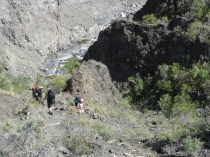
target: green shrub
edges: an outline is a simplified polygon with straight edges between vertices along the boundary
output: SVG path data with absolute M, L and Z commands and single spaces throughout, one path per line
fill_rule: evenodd
M 8 119 L 4 121 L 3 120 L 2 128 L 3 130 L 9 132 L 7 131 L 11 130 L 14 126 L 15 125 L 13 121 L 9 119 Z
M 75 137 L 72 139 L 68 139 L 67 142 L 67 147 L 72 153 L 76 155 L 80 155 L 80 156 L 85 154 L 89 152 L 90 151 L 88 146 L 87 145 L 87 140 L 83 137 Z
M 22 93 L 24 90 L 29 89 L 29 78 L 25 76 L 21 75 L 17 75 L 19 76 L 15 77 L 12 75 L 10 75 L 10 79 L 13 89 L 14 92 L 17 93 Z
M 80 61 L 75 57 L 71 57 L 61 70 L 64 72 L 62 73 L 70 73 L 80 65 Z
M 191 135 L 190 129 L 187 128 L 182 125 L 184 124 L 179 124 L 179 126 L 175 125 L 176 126 L 172 126 L 175 128 L 172 128 L 172 131 L 169 136 L 170 141 L 179 141 L 179 140 L 188 136 Z
M 156 85 L 157 85 L 160 90 L 167 92 L 171 92 L 173 89 L 172 88 L 172 84 L 171 80 L 161 79 L 163 80 L 158 80 Z
M 209 63 L 205 62 L 201 63 L 202 62 L 196 62 L 192 66 L 187 68 L 183 66 L 179 63 L 174 63 L 171 65 L 159 65 L 157 71 L 155 71 L 155 75 L 151 76 L 150 74 L 145 74 L 141 79 L 132 77 L 129 77 L 128 80 L 130 83 L 131 92 L 126 94 L 125 96 L 131 105 L 135 105 L 135 107 L 143 109 L 161 109 L 165 115 L 169 117 L 172 112 L 172 108 L 176 113 L 182 110 L 187 110 L 191 104 L 193 109 L 200 106 L 204 107 L 210 105 L 208 96 L 210 95 L 210 69 Z M 175 106 L 175 108 L 172 107 Z
M 94 125 L 93 123 L 93 128 L 97 130 L 100 135 L 104 138 L 104 140 L 108 141 L 110 138 L 114 136 L 114 132 L 109 128 L 106 126 L 101 122 L 97 120 L 98 121 L 95 121 Z
M 0 78 L 0 88 L 6 91 L 11 91 L 11 90 L 15 92 L 16 93 L 22 93 L 24 90 L 29 88 L 29 77 L 25 76 L 26 75 L 21 75 L 15 76 L 12 74 L 8 72 L 3 69 L 1 69 Z
M 143 23 L 150 24 L 156 24 L 158 21 L 154 14 L 149 14 L 151 15 L 146 15 L 142 17 Z
M 190 8 L 190 11 L 185 14 L 185 18 L 186 17 L 191 20 L 202 20 L 210 11 L 208 4 L 208 0 L 194 0 Z
M 121 112 L 113 111 L 111 111 L 110 116 L 114 118 L 119 119 L 121 118 L 122 114 Z
M 199 21 L 195 21 L 191 23 L 190 23 L 187 29 L 187 34 L 191 39 L 195 40 L 196 39 L 201 27 L 202 27 L 202 23 Z
M 196 105 L 195 104 L 191 104 L 189 101 L 189 103 L 185 102 L 186 103 L 177 103 L 173 104 L 173 113 L 177 115 L 179 115 L 183 113 L 184 114 L 186 114 L 195 109 Z
M 84 39 L 83 40 L 77 41 L 78 46 L 79 45 L 86 44 L 88 40 Z
M 193 157 L 197 157 L 199 152 L 201 149 L 203 145 L 202 141 L 201 143 L 200 140 L 196 138 L 192 139 L 191 138 L 187 138 L 183 140 L 183 144 L 185 149 L 189 155 Z
M 162 111 L 167 117 L 171 114 L 173 105 L 172 102 L 172 97 L 168 94 L 166 94 L 162 96 L 158 102 L 158 106 L 162 109 Z
M 45 76 L 41 74 L 37 74 L 36 78 L 36 82 L 35 86 L 39 86 L 41 83 L 42 85 L 45 79 Z
M 164 65 L 159 65 L 158 68 L 160 77 L 164 79 L 168 78 L 169 74 L 169 65 L 163 64 Z
M 111 128 L 105 127 L 101 127 L 103 128 L 99 128 L 99 135 L 100 133 L 101 137 L 102 135 L 105 140 L 106 141 L 107 141 L 112 137 L 113 137 L 114 134 L 112 130 L 109 129 Z
M 159 134 L 159 139 L 164 141 L 168 139 L 167 138 L 165 135 L 161 134 L 160 136 Z
M 134 87 L 134 92 L 135 90 L 136 95 L 140 95 L 144 87 L 144 83 L 142 79 L 137 79 L 137 82 Z
M 66 76 L 52 75 L 47 77 L 46 78 L 47 82 L 46 86 L 48 87 L 52 87 L 50 88 L 54 89 L 55 92 L 58 93 L 64 90 L 65 89 L 67 84 L 66 83 L 67 78 Z
M 0 87 L 1 89 L 6 91 L 10 91 L 10 83 L 5 77 L 1 76 L 0 77 Z
M 168 17 L 167 16 L 163 16 L 161 20 L 164 21 L 168 21 Z
M 4 68 L 1 66 L 0 67 L 0 75 L 1 73 L 2 72 Z

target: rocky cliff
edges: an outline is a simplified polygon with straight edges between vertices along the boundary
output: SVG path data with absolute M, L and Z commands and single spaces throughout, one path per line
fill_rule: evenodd
M 1 41 L 0 44 L 1 64 L 7 69 L 17 74 L 23 73 L 29 75 L 32 80 L 38 71 L 43 68 L 43 64 L 46 58 L 51 55 L 56 56 L 60 50 L 64 50 L 77 41 L 84 40 L 82 39 L 96 37 L 101 28 L 100 26 L 104 24 L 108 24 L 111 20 L 119 16 L 121 12 L 126 11 L 128 7 L 132 8 L 141 6 L 140 2 L 136 0 L 129 1 L 113 0 L 104 1 L 92 0 L 43 0 L 39 1 L 33 0 L 29 1 L 25 0 L 21 1 L 15 0 L 2 0 L 0 3 L 0 37 Z
M 71 78 L 68 82 L 68 86 L 67 88 L 73 96 L 80 95 L 90 102 L 88 103 L 93 103 L 98 105 L 101 106 L 105 106 L 114 105 L 118 103 L 123 100 L 121 95 L 115 86 L 110 76 L 108 68 L 103 64 L 99 62 L 97 62 L 93 60 L 89 60 L 88 62 L 83 62 L 81 66 L 79 67 L 78 72 L 78 73 Z
M 138 21 L 142 20 L 142 16 L 149 14 L 154 14 L 156 17 L 161 18 L 164 16 L 166 16 L 170 19 L 171 19 L 178 16 L 182 16 L 190 10 L 190 6 L 192 5 L 193 1 L 194 0 L 180 0 L 178 1 L 174 0 L 168 1 L 170 0 L 154 1 L 148 0 L 148 1 L 145 7 L 137 12 L 134 16 L 133 20 Z
M 142 76 L 147 73 L 153 74 L 159 65 L 164 64 L 171 64 L 175 62 L 188 66 L 199 60 L 203 61 L 209 59 L 209 51 L 207 39 L 209 34 L 205 29 L 208 23 L 204 23 L 203 29 L 201 28 L 197 38 L 195 40 L 187 34 L 187 27 L 191 21 L 184 17 L 180 17 L 177 15 L 174 19 L 167 21 L 160 21 L 156 24 L 147 24 L 137 21 L 117 21 L 104 31 L 100 32 L 98 40 L 90 47 L 83 60 L 93 59 L 101 62 L 108 66 L 112 79 L 119 81 L 126 81 L 128 77 L 136 75 L 138 73 Z M 175 7 L 178 4 L 168 3 L 167 7 L 163 7 L 161 11 L 159 11 L 164 2 L 156 1 L 155 4 L 149 0 L 141 11 L 137 12 L 134 16 L 135 20 L 141 19 L 143 13 L 153 13 L 144 10 L 152 10 L 154 13 L 157 12 L 159 16 L 162 16 L 161 12 L 166 12 L 166 8 L 174 7 L 179 10 L 179 6 Z M 181 9 L 184 7 L 179 0 Z M 188 7 L 190 4 L 188 0 Z

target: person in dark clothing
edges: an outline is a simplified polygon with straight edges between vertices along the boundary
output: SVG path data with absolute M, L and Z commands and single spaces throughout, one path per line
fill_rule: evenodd
M 81 97 L 80 96 L 76 96 L 74 102 L 75 106 L 77 107 L 79 100 L 80 102 Z
M 43 106 L 44 104 L 44 100 L 47 99 L 47 105 L 49 110 L 49 114 L 52 115 L 53 114 L 52 111 L 52 106 L 55 102 L 55 94 L 53 90 L 52 89 L 48 89 L 48 91 L 46 93 L 45 97 L 42 101 Z
M 42 95 L 42 91 L 43 87 L 40 86 L 39 88 L 32 89 L 32 93 L 34 97 L 37 101 L 39 101 L 40 104 L 41 102 Z

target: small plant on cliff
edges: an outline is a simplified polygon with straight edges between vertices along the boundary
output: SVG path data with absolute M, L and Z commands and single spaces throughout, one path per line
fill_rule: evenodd
M 200 150 L 201 150 L 203 144 L 204 143 L 200 142 L 200 140 L 196 138 L 192 139 L 191 138 L 187 138 L 183 140 L 183 144 L 185 149 L 189 155 L 193 157 L 197 157 Z
M 9 119 L 8 119 L 4 121 L 3 122 L 2 127 L 4 131 L 8 131 L 7 132 L 12 129 L 15 125 L 13 121 Z
M 0 75 L 1 73 L 2 72 L 4 68 L 1 66 L 0 67 Z
M 83 40 L 77 41 L 78 46 L 79 45 L 86 44 L 88 40 L 84 39 Z
M 6 91 L 10 91 L 10 88 L 8 80 L 4 77 L 2 76 L 0 76 L 0 87 L 1 89 Z
M 104 138 L 104 140 L 108 141 L 110 138 L 114 136 L 114 132 L 109 128 L 102 123 L 102 122 L 98 120 L 96 121 L 95 121 L 92 127 L 96 130 L 97 130 L 100 135 Z
M 62 69 L 62 72 L 65 74 L 72 73 L 74 69 L 76 69 L 78 66 L 79 68 L 80 62 L 76 57 L 71 57 Z
M 64 76 L 52 75 L 50 77 L 49 75 L 46 79 L 48 80 L 48 82 L 46 86 L 52 86 L 50 87 L 54 89 L 56 93 L 58 93 L 62 91 L 63 91 L 66 86 L 66 83 L 67 77 Z
M 88 146 L 87 145 L 87 139 L 86 139 L 83 137 L 74 137 L 71 139 L 67 139 L 67 147 L 73 154 L 78 155 L 83 155 L 89 152 L 90 151 Z
M 163 21 L 168 21 L 168 17 L 166 16 L 164 16 L 160 19 Z
M 158 21 L 154 14 L 148 14 L 150 15 L 146 15 L 142 17 L 143 23 L 150 24 L 156 24 Z
M 21 75 L 15 76 L 7 71 L 3 68 L 0 65 L 0 88 L 6 91 L 11 91 L 11 90 L 16 93 L 21 93 L 25 90 L 29 88 L 29 78 L 25 75 Z
M 190 11 L 185 14 L 185 17 L 189 18 L 191 20 L 202 20 L 202 18 L 206 16 L 210 11 L 209 4 L 208 0 L 194 0 L 190 8 Z
M 194 22 L 189 24 L 187 31 L 187 35 L 194 40 L 195 40 L 199 32 L 201 27 L 202 27 L 202 23 L 198 21 L 196 21 Z

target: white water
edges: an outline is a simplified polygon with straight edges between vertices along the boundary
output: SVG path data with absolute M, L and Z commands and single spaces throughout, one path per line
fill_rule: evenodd
M 59 76 L 62 67 L 64 66 L 67 61 L 68 63 L 68 59 L 74 56 L 78 58 L 80 60 L 82 60 L 89 47 L 92 43 L 97 40 L 97 37 L 94 37 L 94 39 L 83 39 L 87 41 L 86 42 L 81 44 L 78 44 L 76 43 L 68 49 L 64 51 L 58 53 L 59 56 L 55 58 L 56 57 L 48 58 L 50 59 L 46 60 L 45 67 L 45 71 L 46 75 L 51 75 L 58 74 Z M 140 9 L 143 5 L 143 3 L 139 3 L 141 4 L 141 6 L 140 8 L 135 5 L 134 5 L 129 9 L 123 12 L 122 12 L 113 19 L 114 20 L 115 20 L 119 17 L 121 18 L 128 17 L 130 13 L 134 12 Z M 111 21 L 108 23 L 100 24 L 98 23 L 99 30 L 103 30 L 109 26 L 111 25 Z

